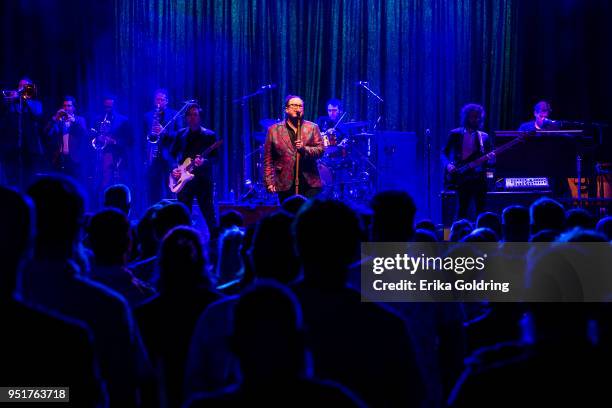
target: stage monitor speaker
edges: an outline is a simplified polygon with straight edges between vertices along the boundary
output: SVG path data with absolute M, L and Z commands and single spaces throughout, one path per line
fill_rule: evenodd
M 547 191 L 535 191 L 531 192 L 487 192 L 486 211 L 492 211 L 500 215 L 505 207 L 512 205 L 521 205 L 528 207 L 534 202 L 541 197 L 551 197 L 553 192 Z M 441 194 L 442 222 L 445 227 L 450 227 L 456 219 L 456 206 L 457 204 L 455 191 L 443 191 Z M 469 218 L 475 222 L 476 214 Z

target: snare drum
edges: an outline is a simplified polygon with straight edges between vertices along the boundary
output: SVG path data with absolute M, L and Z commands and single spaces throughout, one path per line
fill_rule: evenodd
M 323 156 L 323 160 L 328 164 L 334 167 L 338 167 L 342 162 L 346 161 L 349 157 L 349 153 L 348 140 L 345 138 L 339 141 L 334 135 L 333 142 L 330 138 L 330 143 L 334 143 L 325 148 Z
M 334 129 L 330 129 L 323 133 L 322 134 L 323 144 L 325 151 L 325 155 L 332 155 L 336 153 L 337 149 L 337 141 L 338 143 L 336 132 Z

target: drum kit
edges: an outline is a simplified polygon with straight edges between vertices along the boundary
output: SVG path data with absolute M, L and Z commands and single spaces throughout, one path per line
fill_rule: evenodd
M 352 121 L 343 123 L 322 133 L 324 148 L 324 156 L 318 160 L 318 168 L 323 186 L 322 196 L 343 201 L 362 202 L 369 200 L 374 191 L 374 182 L 373 175 L 376 169 L 372 159 L 374 152 L 374 134 L 367 131 L 370 123 L 366 121 Z M 264 200 L 268 198 L 262 183 L 252 183 L 249 179 L 248 193 L 241 198 L 249 200 Z M 257 163 L 258 177 L 263 181 L 263 146 L 265 133 L 258 133 L 255 141 L 262 145 L 252 153 Z M 279 121 L 272 119 L 263 119 L 258 122 L 265 129 Z
M 366 132 L 370 122 L 365 121 L 344 122 L 335 128 L 330 129 L 322 134 L 325 150 L 323 157 L 318 162 L 318 167 L 324 189 L 323 193 L 325 197 L 346 201 L 367 201 L 373 193 L 373 182 L 372 175 L 376 168 L 371 160 L 373 152 L 373 142 L 374 134 Z

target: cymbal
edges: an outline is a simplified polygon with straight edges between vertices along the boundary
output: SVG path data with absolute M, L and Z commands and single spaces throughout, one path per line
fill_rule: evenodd
M 360 133 L 355 134 L 352 136 L 367 137 L 374 136 L 374 134 L 372 133 L 362 132 Z
M 355 121 L 353 122 L 347 122 L 339 124 L 338 127 L 345 131 L 348 130 L 367 127 L 370 123 L 367 121 Z
M 274 119 L 267 118 L 259 120 L 259 124 L 265 129 L 267 129 L 271 126 L 277 123 L 280 120 Z

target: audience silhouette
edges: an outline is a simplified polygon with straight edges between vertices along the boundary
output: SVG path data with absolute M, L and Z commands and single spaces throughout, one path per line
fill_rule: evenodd
M 127 186 L 119 184 L 105 189 L 103 210 L 87 215 L 84 197 L 76 182 L 66 176 L 41 176 L 23 194 L 0 186 L 0 260 L 0 311 L 6 330 L 0 338 L 0 385 L 69 386 L 72 406 L 87 407 L 313 406 L 317 405 L 390 407 L 607 405 L 603 373 L 612 354 L 612 320 L 607 303 L 582 303 L 591 298 L 612 300 L 612 286 L 604 278 L 611 262 L 612 216 L 601 218 L 588 206 L 566 210 L 561 203 L 543 196 L 528 207 L 512 204 L 498 213 L 482 212 L 475 222 L 456 220 L 448 231 L 427 218 L 415 223 L 417 208 L 411 195 L 404 191 L 381 191 L 368 203 L 353 207 L 335 200 L 292 196 L 275 212 L 248 226 L 240 213 L 230 210 L 221 216 L 218 240 L 211 240 L 207 228 L 196 228 L 185 205 L 164 199 L 139 216 L 131 211 L 132 194 Z M 488 262 L 512 266 L 521 274 L 512 277 L 513 283 L 525 279 L 525 300 L 553 300 L 561 298 L 575 303 L 416 302 L 376 303 L 361 297 L 361 242 L 381 243 L 401 242 L 407 250 L 418 244 L 454 254 L 477 250 L 481 243 L 494 249 Z
M 146 283 L 133 276 L 132 272 L 126 267 L 127 260 L 131 245 L 130 223 L 125 214 L 114 208 L 107 208 L 94 215 L 91 219 L 87 230 L 89 243 L 95 257 L 91 265 L 90 278 L 120 293 L 129 303 L 133 307 L 138 305 L 154 294 L 153 288 Z
M 232 351 L 239 360 L 241 376 L 240 383 L 215 392 L 195 395 L 185 406 L 193 408 L 200 407 L 257 406 L 286 407 L 311 407 L 319 405 L 328 405 L 336 407 L 355 407 L 364 406 L 349 391 L 334 383 L 313 379 L 309 373 L 302 319 L 298 301 L 290 291 L 279 284 L 261 281 L 246 290 L 235 305 L 233 315 L 233 329 L 229 342 Z
M 160 389 L 158 394 L 163 406 L 173 407 L 181 405 L 184 373 L 189 343 L 198 318 L 208 305 L 219 299 L 220 295 L 215 290 L 207 266 L 206 255 L 200 234 L 192 227 L 178 226 L 171 230 L 162 241 L 159 257 L 159 293 L 136 309 L 135 314 L 152 361 L 156 370 Z
M 104 383 L 100 377 L 89 330 L 83 323 L 59 315 L 17 299 L 14 292 L 19 274 L 24 263 L 30 260 L 33 241 L 35 220 L 34 207 L 30 199 L 13 190 L 0 186 L 0 199 L 4 210 L 0 212 L 0 254 L 3 264 L 0 270 L 0 313 L 5 330 L 0 338 L 0 382 L 3 386 L 12 385 L 48 387 L 70 387 L 70 400 L 75 406 L 94 407 L 106 405 L 106 395 Z
M 74 261 L 74 252 L 80 238 L 84 209 L 83 195 L 71 179 L 59 176 L 46 176 L 35 182 L 27 191 L 36 207 L 36 234 L 33 260 L 28 263 L 24 269 L 20 294 L 29 302 L 49 310 L 80 321 L 87 325 L 92 331 L 95 351 L 99 357 L 102 377 L 106 380 L 111 405 L 134 406 L 146 396 L 142 393 L 148 384 L 150 369 L 148 359 L 130 309 L 124 297 L 113 290 L 84 277 Z
M 203 313 L 198 322 L 192 339 L 186 374 L 186 391 L 188 395 L 200 391 L 211 391 L 235 383 L 238 377 L 237 362 L 231 353 L 227 338 L 231 333 L 231 325 L 233 308 L 240 296 L 232 296 L 219 301 L 213 304 Z M 252 265 L 253 277 L 249 283 L 254 283 L 263 278 L 277 281 L 286 284 L 292 281 L 297 277 L 299 270 L 299 263 L 294 252 L 294 242 L 291 230 L 293 215 L 282 211 L 264 217 L 259 223 L 254 233 L 252 246 L 247 264 Z
M 302 306 L 314 363 L 315 375 L 320 378 L 336 381 L 348 387 L 370 406 L 417 406 L 423 399 L 422 377 L 414 357 L 414 350 L 402 318 L 390 309 L 380 304 L 361 301 L 360 293 L 346 285 L 349 266 L 358 259 L 362 234 L 361 224 L 355 213 L 342 202 L 313 199 L 300 210 L 294 225 L 297 252 L 303 267 L 303 279 L 292 286 Z M 378 240 L 396 239 L 400 237 L 412 237 L 413 231 L 400 228 L 389 219 L 378 217 L 375 209 L 372 229 Z M 410 197 L 402 197 L 393 192 L 380 198 L 377 203 L 396 197 L 403 199 L 396 207 L 399 217 L 413 219 L 414 215 L 406 214 L 402 210 L 414 208 Z M 393 225 L 389 234 L 385 225 Z

